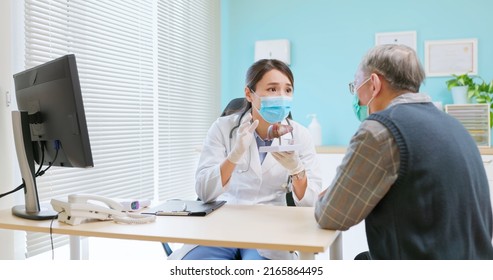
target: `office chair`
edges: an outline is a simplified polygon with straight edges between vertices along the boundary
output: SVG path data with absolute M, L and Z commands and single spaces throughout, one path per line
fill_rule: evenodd
M 235 98 L 230 101 L 226 106 L 220 116 L 220 117 L 227 116 L 240 111 L 241 110 L 247 105 L 247 101 L 245 97 L 241 97 L 239 98 Z M 286 193 L 286 202 L 287 206 L 295 206 L 295 205 L 292 192 L 293 191 Z M 168 243 L 162 243 L 163 248 L 167 256 L 170 256 L 173 251 L 169 245 Z M 287 118 L 292 119 L 292 117 L 291 112 L 290 112 Z M 290 176 L 287 183 L 290 184 L 291 180 Z
M 230 115 L 239 111 L 246 106 L 247 100 L 246 102 L 246 98 L 242 97 L 240 98 L 236 98 L 231 100 L 226 106 L 220 116 L 221 117 Z

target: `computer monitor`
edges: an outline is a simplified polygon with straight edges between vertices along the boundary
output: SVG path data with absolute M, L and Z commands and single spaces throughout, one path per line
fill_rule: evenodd
M 69 167 L 93 167 L 93 162 L 80 85 L 75 55 L 70 54 L 13 75 L 15 87 L 18 111 L 12 111 L 12 117 L 15 145 L 24 186 L 25 205 L 13 206 L 12 213 L 17 216 L 29 219 L 38 220 L 53 219 L 58 215 L 48 204 L 40 206 L 36 182 L 36 177 L 52 166 Z M 39 165 L 35 171 L 35 161 Z

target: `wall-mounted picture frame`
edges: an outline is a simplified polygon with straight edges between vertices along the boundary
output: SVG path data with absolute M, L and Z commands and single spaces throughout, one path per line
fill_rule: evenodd
M 424 59 L 425 63 L 425 72 L 428 77 L 459 75 L 467 73 L 471 75 L 477 75 L 478 71 L 478 60 L 477 41 L 476 37 L 471 39 L 449 40 L 443 40 L 425 41 L 425 55 Z
M 416 51 L 417 49 L 416 39 L 417 37 L 417 32 L 415 31 L 404 31 L 402 32 L 391 32 L 379 33 L 375 33 L 375 45 L 390 44 L 400 44 L 408 46 L 412 48 Z

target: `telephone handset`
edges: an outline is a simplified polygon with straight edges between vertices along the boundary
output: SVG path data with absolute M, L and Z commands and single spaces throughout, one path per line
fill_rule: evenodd
M 102 196 L 85 194 L 73 194 L 68 196 L 68 201 L 64 201 L 52 198 L 51 203 L 55 211 L 58 212 L 58 221 L 72 225 L 77 225 L 85 222 L 97 220 L 113 220 L 119 223 L 130 223 L 135 224 L 146 223 L 155 221 L 156 216 L 125 212 L 122 204 L 114 200 Z

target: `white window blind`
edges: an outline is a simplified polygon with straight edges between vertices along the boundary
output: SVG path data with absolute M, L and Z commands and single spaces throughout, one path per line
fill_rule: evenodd
M 157 200 L 194 197 L 194 176 L 198 154 L 194 148 L 201 144 L 210 125 L 218 115 L 220 90 L 220 21 L 219 0 L 115 1 L 62 0 L 54 1 L 25 0 L 25 67 L 29 68 L 69 53 L 76 56 L 92 152 L 95 166 L 89 169 L 52 168 L 43 176 L 37 179 L 40 201 L 47 202 L 54 197 L 62 197 L 74 193 L 88 193 L 121 198 L 145 198 Z M 48 234 L 28 233 L 27 238 L 27 257 L 51 250 Z M 68 239 L 62 236 L 55 236 L 56 246 L 68 243 Z
M 194 195 L 194 178 L 197 154 L 194 148 L 201 145 L 209 127 L 214 119 L 218 118 L 219 108 L 220 76 L 217 71 L 220 60 L 220 42 L 219 1 L 192 1 L 158 1 L 158 56 L 159 116 L 159 181 L 164 184 L 159 190 L 159 196 L 164 197 L 168 196 L 177 197 L 186 189 L 192 191 L 188 194 Z

